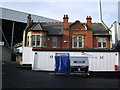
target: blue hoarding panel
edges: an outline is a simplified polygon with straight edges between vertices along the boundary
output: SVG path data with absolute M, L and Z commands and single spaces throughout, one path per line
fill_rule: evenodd
M 70 73 L 70 66 L 69 53 L 56 53 L 55 56 L 55 73 Z

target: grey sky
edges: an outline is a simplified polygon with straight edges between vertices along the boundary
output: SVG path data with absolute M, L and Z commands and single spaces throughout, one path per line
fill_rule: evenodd
M 62 18 L 64 14 L 68 14 L 70 19 L 68 20 L 71 22 L 78 20 L 82 21 L 80 22 L 85 22 L 86 18 L 86 16 L 92 16 L 93 20 L 93 22 L 98 22 L 99 20 L 98 3 L 99 2 L 3 2 L 2 5 L 2 7 L 4 7 L 16 10 L 30 13 L 46 17 L 62 21 L 63 20 Z M 110 26 L 114 21 L 118 20 L 118 2 L 102 2 L 103 19 L 103 20 L 108 26 L 109 28 Z

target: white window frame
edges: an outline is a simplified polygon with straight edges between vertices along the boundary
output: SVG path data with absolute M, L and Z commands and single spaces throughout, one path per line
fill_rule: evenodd
M 31 38 L 31 46 L 34 47 L 36 46 L 36 35 L 32 35 Z M 32 41 L 33 43 L 32 37 L 35 36 L 35 40 L 33 41 L 35 41 L 35 45 L 33 45 Z
M 84 39 L 83 39 L 84 36 L 79 35 L 77 36 L 73 36 L 72 39 L 72 48 L 84 48 Z M 77 47 L 74 47 L 74 37 L 77 37 Z M 81 37 L 82 39 L 82 47 L 79 47 L 79 37 Z
M 47 42 L 46 44 L 47 40 L 47 37 L 46 36 L 42 36 L 42 47 L 47 47 Z M 45 42 L 45 46 L 44 44 Z M 45 38 L 44 39 L 44 37 L 45 37 Z
M 57 48 L 57 37 L 52 37 L 52 48 Z M 54 45 L 55 42 L 55 47 Z
M 41 41 L 40 40 L 41 36 L 39 35 L 36 35 L 36 47 L 40 47 L 40 43 Z M 38 36 L 39 36 L 39 45 L 37 45 L 37 40 L 38 42 L 37 37 Z
M 103 48 L 107 48 L 107 38 L 105 37 L 98 37 L 98 43 L 100 42 L 101 43 L 101 47 L 99 47 L 99 43 L 98 45 L 98 48 Z M 104 40 L 105 38 L 106 47 L 103 47 Z M 102 41 L 99 41 L 100 40 Z
M 32 35 L 31 38 L 31 46 L 34 47 L 47 47 L 47 37 L 45 36 L 46 37 L 44 42 L 44 36 L 37 34 L 39 35 Z M 37 36 L 40 36 L 40 40 L 39 38 L 40 41 L 40 43 L 41 44 L 37 45 Z M 32 36 L 35 36 L 35 45 L 32 44 Z M 42 44 L 45 43 L 45 46 Z

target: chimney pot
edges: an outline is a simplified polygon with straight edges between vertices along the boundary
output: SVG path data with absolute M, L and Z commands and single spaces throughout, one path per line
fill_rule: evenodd
M 90 29 L 92 28 L 92 20 L 91 16 L 87 16 L 86 20 L 87 24 L 87 28 Z
M 68 20 L 68 18 L 69 20 L 68 15 L 64 15 L 63 20 L 63 22 L 64 26 L 63 24 L 64 28 L 68 28 L 69 27 Z
M 27 18 L 27 26 L 30 26 L 31 22 L 31 14 L 29 14 Z

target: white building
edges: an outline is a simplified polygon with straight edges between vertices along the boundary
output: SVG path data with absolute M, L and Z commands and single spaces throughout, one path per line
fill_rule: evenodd
M 115 21 L 111 26 L 110 29 L 112 32 L 112 43 L 113 45 L 119 41 L 120 41 L 120 22 Z

